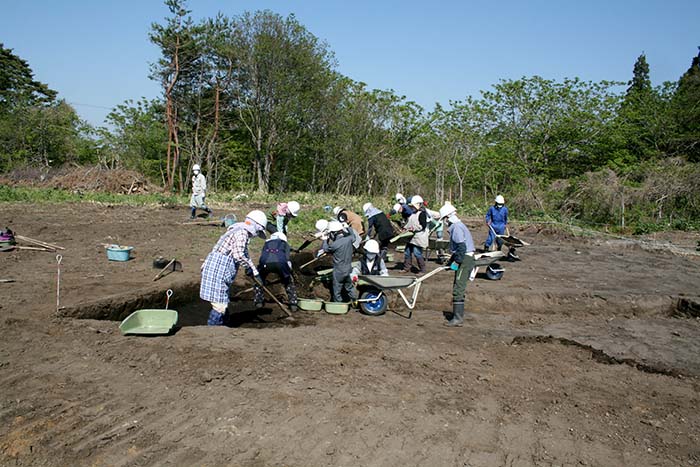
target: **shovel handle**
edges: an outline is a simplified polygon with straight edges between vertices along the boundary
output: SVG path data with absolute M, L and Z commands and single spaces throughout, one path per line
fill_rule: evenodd
M 300 266 L 300 269 L 302 269 L 317 261 L 322 258 L 326 256 L 326 253 L 316 257 L 304 264 Z
M 155 281 L 161 277 L 162 275 L 176 260 L 174 257 L 165 267 L 163 267 L 153 279 L 153 281 Z
M 256 286 L 257 285 L 262 288 L 264 292 L 268 294 L 278 305 L 284 312 L 287 316 L 288 317 L 292 318 L 292 315 L 287 309 L 268 288 L 261 284 L 256 283 Z

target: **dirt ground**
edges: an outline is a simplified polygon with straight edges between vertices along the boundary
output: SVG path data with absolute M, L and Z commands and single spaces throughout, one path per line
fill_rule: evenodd
M 274 305 L 255 311 L 245 293 L 230 305 L 231 327 L 206 327 L 207 305 L 197 300 L 199 267 L 223 228 L 186 224 L 187 208 L 102 206 L 94 204 L 54 205 L 2 204 L 0 221 L 21 235 L 61 245 L 60 308 L 57 313 L 57 254 L 30 250 L 0 253 L 0 279 L 15 279 L 0 286 L 0 465 L 17 466 L 429 466 L 700 466 L 700 331 L 699 308 L 700 258 L 694 250 L 699 234 L 673 234 L 674 251 L 605 236 L 574 238 L 545 229 L 521 228 L 517 235 L 533 244 L 520 250 L 521 262 L 506 263 L 502 281 L 490 281 L 481 275 L 469 284 L 467 307 L 474 317 L 462 328 L 445 328 L 443 314 L 450 306 L 451 272 L 441 273 L 425 282 L 413 318 L 405 319 L 406 307 L 395 299 L 388 314 L 378 317 L 299 312 L 291 322 Z M 163 307 L 167 288 L 175 290 L 169 307 L 179 310 L 181 327 L 170 335 L 154 337 L 122 336 L 118 322 L 137 306 Z M 184 269 L 154 282 L 153 259 L 157 256 L 180 259 Z M 108 262 L 102 243 L 134 245 L 134 258 L 127 262 Z M 310 297 L 309 276 L 300 275 L 300 297 Z M 484 241 L 485 228 L 469 222 L 477 242 Z M 250 286 L 246 278 L 238 277 L 233 293 Z M 239 205 L 232 210 L 241 215 L 247 208 Z M 667 240 L 649 239 L 655 246 Z

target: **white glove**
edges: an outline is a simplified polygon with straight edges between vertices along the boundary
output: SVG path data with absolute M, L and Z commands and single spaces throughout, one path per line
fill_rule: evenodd
M 322 256 L 326 252 L 322 249 L 318 251 L 316 255 L 317 258 Z

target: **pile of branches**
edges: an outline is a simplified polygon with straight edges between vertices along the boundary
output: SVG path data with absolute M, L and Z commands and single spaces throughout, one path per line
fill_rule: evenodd
M 28 167 L 14 170 L 0 177 L 0 183 L 12 186 L 25 186 L 60 189 L 78 193 L 85 192 L 105 192 L 130 195 L 163 192 L 160 187 L 150 184 L 142 174 L 131 170 L 121 169 L 107 169 L 97 166 L 84 167 L 80 166 L 58 168 Z

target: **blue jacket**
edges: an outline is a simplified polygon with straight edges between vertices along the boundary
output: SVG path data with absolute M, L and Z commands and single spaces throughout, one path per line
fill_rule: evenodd
M 508 210 L 506 206 L 503 206 L 499 208 L 495 206 L 491 206 L 488 210 L 485 218 L 487 223 L 496 226 L 505 226 L 508 222 Z

